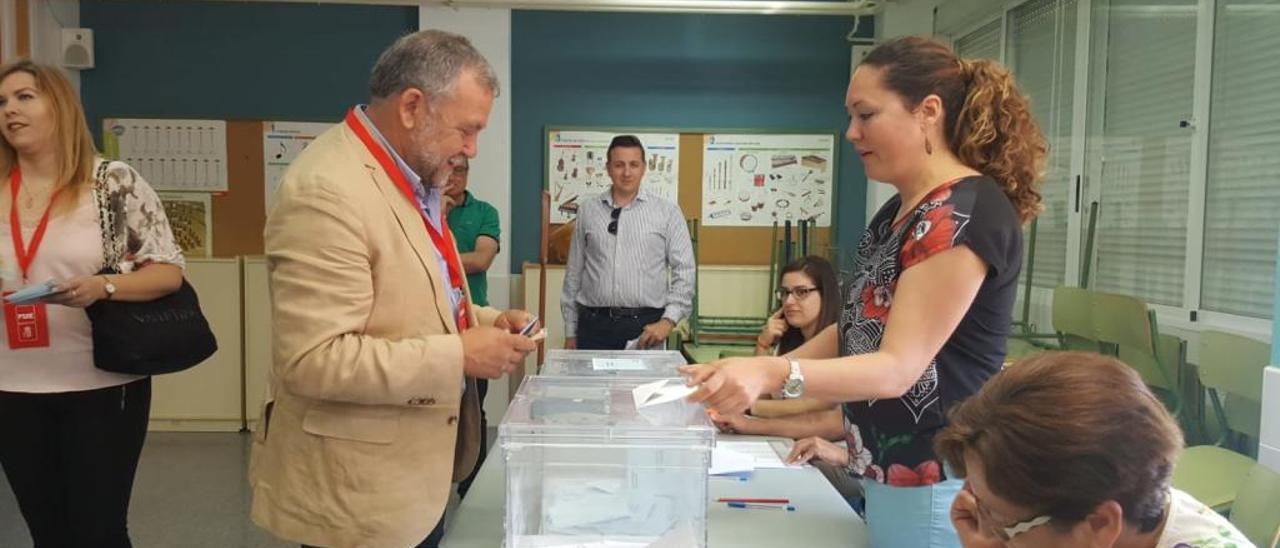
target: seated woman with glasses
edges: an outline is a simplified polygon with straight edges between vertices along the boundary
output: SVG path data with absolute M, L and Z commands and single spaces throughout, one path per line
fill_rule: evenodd
M 837 321 L 840 310 L 839 284 L 835 270 L 829 261 L 822 257 L 810 255 L 797 259 L 782 268 L 776 293 L 780 305 L 766 322 L 757 338 L 755 352 L 757 356 L 786 354 L 803 344 L 816 334 Z M 812 411 L 831 412 L 832 417 L 821 416 L 805 417 L 805 419 L 824 419 L 828 423 L 834 421 L 838 429 L 841 422 L 833 404 L 809 399 L 777 400 L 765 398 L 757 401 L 747 413 L 758 420 L 802 414 Z M 721 417 L 713 414 L 713 418 L 722 431 L 782 436 L 792 432 L 788 426 L 750 419 L 743 415 Z
M 951 519 L 964 547 L 1025 546 L 1147 547 L 1254 546 L 1225 519 L 1187 494 L 1170 486 L 1171 474 L 1184 442 L 1179 427 L 1135 371 L 1113 358 L 1082 352 L 1050 352 L 1016 363 L 993 377 L 976 394 L 952 410 L 949 424 L 935 439 L 936 451 L 966 482 L 952 504 Z
M 795 349 L 828 326 L 836 323 L 840 309 L 839 286 L 834 268 L 826 259 L 816 256 L 805 256 L 782 268 L 777 293 L 779 308 L 768 320 L 757 338 L 756 355 L 782 355 Z M 723 432 L 786 437 L 795 439 L 838 440 L 844 438 L 843 418 L 836 404 L 807 398 L 791 399 L 774 399 L 762 398 L 753 404 L 747 414 L 727 416 L 712 413 L 711 418 Z M 841 468 L 819 466 L 837 488 L 850 499 L 860 498 L 860 490 Z M 837 458 L 844 450 L 838 450 L 831 453 Z M 838 447 L 828 443 L 833 450 Z M 801 441 L 806 444 L 815 442 Z

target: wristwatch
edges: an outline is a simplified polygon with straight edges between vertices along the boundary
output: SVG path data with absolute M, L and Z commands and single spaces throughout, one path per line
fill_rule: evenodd
M 116 286 L 115 286 L 106 275 L 101 276 L 104 281 L 104 285 L 103 288 L 106 294 L 105 300 L 111 300 L 117 290 Z
M 782 393 L 785 398 L 792 399 L 798 398 L 802 396 L 804 392 L 804 377 L 801 372 L 799 361 L 795 358 L 787 357 L 790 367 L 790 371 L 788 376 L 783 385 Z

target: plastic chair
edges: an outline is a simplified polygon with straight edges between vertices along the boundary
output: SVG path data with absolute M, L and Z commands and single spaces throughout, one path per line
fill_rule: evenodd
M 1124 295 L 1094 292 L 1093 297 L 1093 323 L 1095 338 L 1104 346 L 1104 350 L 1135 369 L 1147 384 L 1162 396 L 1170 410 L 1176 417 L 1181 411 L 1180 385 L 1178 381 L 1177 367 L 1185 353 L 1180 339 L 1170 336 L 1160 337 L 1158 330 L 1155 312 L 1148 309 L 1146 303 L 1134 297 Z
M 1270 361 L 1270 346 L 1252 339 L 1216 331 L 1205 331 L 1200 334 L 1200 354 L 1199 375 L 1208 395 L 1221 432 L 1215 444 L 1190 447 L 1184 451 L 1175 469 L 1173 480 L 1174 486 L 1190 494 L 1208 506 L 1220 511 L 1231 507 L 1255 460 L 1225 447 L 1239 434 L 1256 440 L 1260 432 L 1260 425 L 1263 370 Z M 1223 393 L 1227 398 L 1224 406 L 1222 397 Z
M 1097 352 L 1101 350 L 1097 339 L 1094 324 L 1095 292 L 1083 288 L 1060 286 L 1054 290 L 1052 305 L 1052 314 L 1053 326 L 1058 335 L 1059 347 L 1064 350 L 1075 350 Z
M 1280 474 L 1259 463 L 1255 463 L 1249 470 L 1240 489 L 1230 513 L 1229 519 L 1247 538 L 1259 547 L 1275 548 L 1280 538 Z
M 1098 352 L 1100 348 L 1094 334 L 1093 323 L 1093 292 L 1087 289 L 1065 286 L 1060 286 L 1054 289 L 1051 316 L 1054 333 L 1018 333 L 1011 335 L 1007 343 L 1007 361 L 1015 361 L 1051 349 L 1035 341 L 1043 339 L 1052 340 L 1057 349 Z

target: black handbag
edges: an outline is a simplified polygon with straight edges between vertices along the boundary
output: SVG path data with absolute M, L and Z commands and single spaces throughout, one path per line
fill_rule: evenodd
M 94 366 L 105 371 L 139 375 L 154 375 L 181 371 L 201 363 L 217 351 L 217 342 L 200 308 L 198 298 L 193 288 L 184 278 L 181 287 L 173 293 L 147 302 L 97 301 L 85 310 L 92 324 Z M 123 248 L 123 200 L 111 200 L 103 178 L 108 164 L 104 161 L 99 168 L 94 183 L 94 194 L 99 207 L 106 265 L 98 274 L 117 274 Z

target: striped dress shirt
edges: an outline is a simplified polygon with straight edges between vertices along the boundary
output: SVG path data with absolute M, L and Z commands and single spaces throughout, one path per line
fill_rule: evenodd
M 676 324 L 691 313 L 695 270 L 695 260 L 687 225 L 678 205 L 641 190 L 635 199 L 620 212 L 616 235 L 607 232 L 614 206 L 611 190 L 581 202 L 572 238 L 566 277 L 562 288 L 561 305 L 567 337 L 577 336 L 578 304 L 589 307 L 663 308 L 663 317 Z

